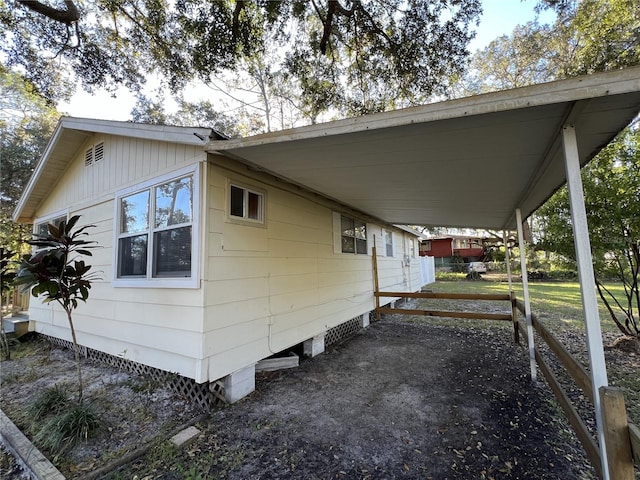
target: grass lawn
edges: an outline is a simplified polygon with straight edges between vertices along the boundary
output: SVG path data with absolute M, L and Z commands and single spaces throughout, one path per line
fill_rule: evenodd
M 565 345 L 568 349 L 588 367 L 588 359 L 586 351 L 586 340 L 584 336 L 584 321 L 579 284 L 574 282 L 530 282 L 529 286 L 532 311 Z M 624 388 L 625 400 L 630 419 L 640 425 L 640 354 L 614 349 L 606 349 L 607 370 L 610 384 Z M 483 280 L 479 281 L 470 281 L 462 279 L 458 281 L 439 281 L 426 287 L 430 291 L 446 293 L 508 293 L 508 284 L 504 282 Z M 420 308 L 458 311 L 473 310 L 473 306 L 460 301 L 423 299 Z M 615 324 L 609 317 L 609 313 L 600 300 L 600 316 L 605 345 L 621 334 Z M 489 305 L 489 310 L 509 312 L 509 305 L 505 302 L 480 302 Z M 488 328 L 496 323 L 491 321 L 455 319 L 455 322 L 469 323 L 475 326 L 486 325 Z M 622 285 L 613 285 L 607 287 L 620 299 L 624 298 Z M 523 300 L 522 283 L 514 283 L 514 290 L 518 299 Z M 429 320 L 444 324 L 453 320 L 436 318 Z

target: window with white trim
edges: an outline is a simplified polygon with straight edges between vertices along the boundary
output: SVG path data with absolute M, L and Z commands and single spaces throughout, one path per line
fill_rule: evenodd
M 50 218 L 45 221 L 40 221 L 34 224 L 34 234 L 41 236 L 47 236 L 49 233 L 48 227 L 50 223 L 56 226 L 61 222 L 67 220 L 67 215 L 65 214 Z
M 194 176 L 190 174 L 149 186 L 143 189 L 122 195 L 118 199 L 116 277 L 122 279 L 183 278 L 192 276 L 194 201 Z
M 367 247 L 366 224 L 359 220 L 345 215 L 341 215 L 341 237 L 342 253 L 367 254 Z
M 394 253 L 393 244 L 393 232 L 389 230 L 384 230 L 384 235 L 386 251 L 386 256 L 391 257 L 393 257 Z
M 265 195 L 263 192 L 233 183 L 229 183 L 229 218 L 236 219 L 243 221 L 259 223 L 264 223 Z

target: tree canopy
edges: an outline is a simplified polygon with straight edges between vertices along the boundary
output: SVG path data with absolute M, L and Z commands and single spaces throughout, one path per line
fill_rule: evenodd
M 478 93 L 500 89 L 518 87 L 577 75 L 610 70 L 640 64 L 640 11 L 635 0 L 543 0 L 539 7 L 550 6 L 557 10 L 557 19 L 551 27 L 533 22 L 516 28 L 511 35 L 499 37 L 472 58 L 470 70 L 460 89 L 466 93 Z M 611 318 L 624 334 L 640 337 L 640 288 L 640 223 L 640 133 L 636 126 L 629 128 L 598 154 L 582 171 L 582 175 L 597 285 L 601 297 L 608 309 Z M 574 242 L 567 191 L 565 186 L 534 214 L 534 223 L 540 230 L 537 248 L 556 253 L 570 262 L 575 260 Z M 622 302 L 608 292 L 604 281 L 614 278 L 623 283 L 626 300 Z
M 21 194 L 24 189 L 33 170 L 44 149 L 57 121 L 59 114 L 47 101 L 40 96 L 34 86 L 22 76 L 3 69 L 0 65 L 0 89 L 2 93 L 0 100 L 0 243 L 19 253 L 21 238 L 31 233 L 15 226 L 10 220 L 13 211 Z
M 466 95 L 536 84 L 568 77 L 622 68 L 640 64 L 640 9 L 635 0 L 542 0 L 537 8 L 554 7 L 558 16 L 552 25 L 541 24 L 536 21 L 517 26 L 511 34 L 498 37 L 486 47 L 473 55 L 467 72 L 458 88 L 458 94 Z
M 467 46 L 474 34 L 471 27 L 477 25 L 481 9 L 481 0 L 360 0 L 306 0 L 260 1 L 179 0 L 175 2 L 160 0 L 97 0 L 90 2 L 9 0 L 0 3 L 1 49 L 9 65 L 28 72 L 29 79 L 47 98 L 54 94 L 48 86 L 51 73 L 66 65 L 86 88 L 125 86 L 138 91 L 149 74 L 156 73 L 165 79 L 174 93 L 191 81 L 198 80 L 206 83 L 222 71 L 236 69 L 243 60 L 258 58 L 270 51 L 278 51 L 281 56 L 280 70 L 294 77 L 303 97 L 311 99 L 317 108 L 326 109 L 339 105 L 354 113 L 377 111 L 422 101 L 431 94 L 443 92 L 451 79 L 462 73 L 468 53 Z

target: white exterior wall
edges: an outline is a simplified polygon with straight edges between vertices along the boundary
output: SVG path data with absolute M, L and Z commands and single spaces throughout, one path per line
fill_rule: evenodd
M 414 291 L 421 287 L 417 240 L 403 230 L 367 223 L 369 255 L 335 253 L 334 217 L 341 209 L 327 200 L 257 173 L 247 176 L 205 163 L 206 155 L 200 147 L 103 135 L 97 135 L 87 141 L 47 199 L 38 209 L 36 220 L 55 214 L 82 215 L 79 225 L 94 224 L 89 237 L 100 245 L 89 262 L 102 278 L 94 283 L 87 304 L 81 304 L 73 315 L 79 344 L 104 352 L 192 378 L 199 382 L 215 380 L 326 331 L 337 325 L 374 309 L 372 255 L 373 236 L 377 242 L 380 289 Z M 146 288 L 113 286 L 114 262 L 115 195 L 120 191 L 189 166 L 200 165 L 200 217 L 198 221 L 200 240 L 200 288 Z M 263 226 L 237 224 L 228 220 L 227 193 L 229 179 L 265 192 L 266 221 Z M 40 304 L 33 298 L 29 310 L 37 332 L 71 340 L 65 313 L 57 306 Z M 89 167 L 84 166 L 84 150 L 102 140 L 104 144 L 104 160 Z M 383 229 L 393 230 L 394 256 L 386 258 Z M 414 256 L 409 258 L 409 241 L 414 242 Z M 239 164 L 225 160 L 241 170 Z
M 93 284 L 88 302 L 79 306 L 73 317 L 79 343 L 94 349 L 193 378 L 199 379 L 202 354 L 202 289 L 130 288 L 112 287 L 115 199 L 117 191 L 189 165 L 204 161 L 206 156 L 201 147 L 172 144 L 156 141 L 131 139 L 106 135 L 96 135 L 82 148 L 48 198 L 38 209 L 36 220 L 58 211 L 68 212 L 69 217 L 77 214 L 82 215 L 78 225 L 95 224 L 96 228 L 88 229 L 89 239 L 97 241 L 100 246 L 87 261 L 102 278 Z M 71 341 L 66 314 L 57 304 L 41 304 L 33 297 L 30 304 L 30 318 L 35 321 L 35 331 Z M 104 160 L 88 167 L 84 165 L 85 149 L 104 140 Z
M 248 177 L 210 164 L 208 179 L 208 225 L 204 280 L 205 300 L 204 355 L 207 359 L 208 378 L 213 380 L 318 335 L 335 326 L 375 308 L 373 272 L 371 248 L 376 235 L 380 288 L 388 290 L 415 291 L 421 287 L 417 240 L 411 234 L 389 227 L 394 232 L 394 257 L 383 256 L 385 249 L 381 226 L 367 223 L 368 255 L 334 253 L 334 214 L 339 208 L 287 185 L 255 174 Z M 228 181 L 265 191 L 266 220 L 264 225 L 240 225 L 229 221 L 227 211 Z M 414 257 L 407 258 L 409 240 L 414 242 Z

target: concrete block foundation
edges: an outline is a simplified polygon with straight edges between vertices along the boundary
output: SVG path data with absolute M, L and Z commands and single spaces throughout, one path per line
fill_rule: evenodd
M 255 390 L 255 364 L 252 364 L 228 375 L 224 379 L 224 386 L 225 398 L 228 403 L 234 403 L 238 401 L 251 393 Z
M 325 334 L 315 335 L 314 337 L 303 342 L 303 352 L 306 357 L 314 357 L 324 352 L 325 350 Z

